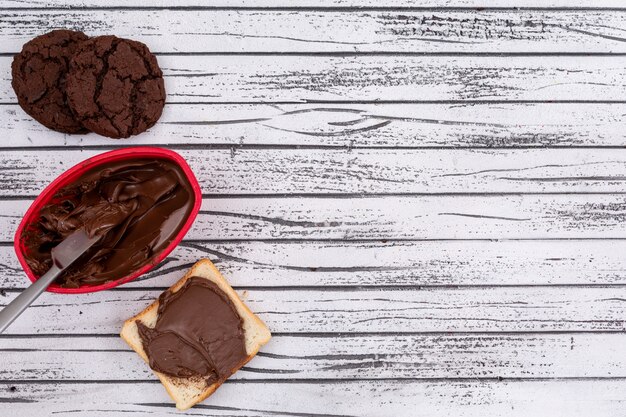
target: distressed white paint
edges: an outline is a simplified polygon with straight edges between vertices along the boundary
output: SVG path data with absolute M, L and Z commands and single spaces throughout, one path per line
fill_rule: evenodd
M 272 105 L 266 104 L 232 105 L 168 104 L 158 124 L 144 134 L 124 140 L 123 145 L 142 145 L 147 143 L 168 146 L 194 145 L 247 147 L 260 145 L 280 147 L 299 146 L 320 146 L 350 148 L 374 147 L 435 148 L 477 147 L 559 147 L 582 146 L 610 147 L 626 145 L 626 104 L 560 104 L 540 103 L 488 104 L 323 104 Z M 0 135 L 11 139 L 2 143 L 2 147 L 85 146 L 119 146 L 119 142 L 93 134 L 73 135 L 52 132 L 36 122 L 16 105 L 0 106 Z
M 530 415 L 544 415 L 554 417 L 585 417 L 589 416 L 610 417 L 621 415 L 625 406 L 624 395 L 626 388 L 623 379 L 570 381 L 566 380 L 531 381 L 479 381 L 471 379 L 442 381 L 325 381 L 302 384 L 283 382 L 228 382 L 208 401 L 186 413 L 190 415 L 216 416 L 259 417 L 303 415 L 331 417 L 373 417 L 388 416 L 411 417 L 447 417 L 451 412 L 460 417 L 482 417 L 486 415 L 502 417 L 526 417 Z M 0 388 L 0 398 L 17 401 L 8 405 L 29 415 L 79 414 L 100 417 L 133 415 L 144 417 L 158 415 L 179 416 L 184 414 L 174 409 L 163 387 L 154 383 L 43 383 L 29 382 L 25 384 L 3 384 Z
M 188 161 L 205 193 L 210 194 L 315 194 L 472 193 L 623 192 L 626 181 L 626 149 L 527 149 L 505 150 L 473 149 L 446 150 L 434 149 L 253 149 L 228 147 L 224 149 L 183 149 L 178 151 Z M 33 196 L 68 168 L 103 150 L 65 150 L 63 154 L 33 150 L 21 151 L 3 151 L 0 162 L 5 168 L 0 179 L 0 196 Z
M 622 333 L 599 334 L 543 334 L 405 335 L 381 335 L 326 337 L 292 336 L 275 336 L 257 357 L 232 377 L 236 380 L 316 379 L 314 378 L 349 380 L 355 378 L 367 379 L 490 378 L 522 378 L 530 376 L 538 378 L 567 377 L 626 377 L 626 358 L 621 354 L 626 347 L 626 335 Z M 119 337 L 54 338 L 56 337 L 0 339 L 0 350 L 4 366 L 0 371 L 0 377 L 15 380 L 64 381 L 101 380 L 138 381 L 152 379 L 152 372 L 144 363 Z M 24 367 L 24 355 L 31 357 L 33 366 Z M 110 366 L 92 367 L 93 362 L 100 363 L 110 362 Z
M 393 288 L 375 289 L 350 288 L 346 289 L 321 288 L 309 289 L 246 289 L 245 301 L 274 332 L 280 333 L 442 332 L 519 331 L 624 331 L 626 327 L 626 287 L 586 287 L 523 287 L 451 288 L 447 287 L 414 289 Z M 121 290 L 70 296 L 48 293 L 44 294 L 6 330 L 6 334 L 79 334 L 118 333 L 124 320 L 139 312 L 151 303 L 162 292 L 148 289 L 136 291 Z M 13 299 L 17 293 L 11 292 L 0 300 L 0 304 L 4 305 Z
M 552 56 L 421 56 L 386 55 L 352 56 L 279 55 L 269 56 L 260 55 L 165 55 L 158 58 L 165 76 L 165 84 L 168 94 L 167 101 L 188 103 L 243 102 L 371 101 L 488 100 L 543 100 L 601 100 L 616 101 L 623 100 L 626 90 L 625 78 L 626 56 L 618 55 L 597 57 L 561 56 L 557 59 Z M 14 103 L 16 99 L 10 84 L 9 68 L 12 58 L 3 55 L 0 59 L 0 103 Z
M 81 296 L 43 295 L 0 340 L 0 401 L 10 415 L 142 416 L 177 414 L 145 365 L 116 336 L 123 320 L 146 306 L 200 257 L 209 256 L 277 335 L 255 360 L 194 412 L 199 415 L 282 416 L 613 416 L 624 414 L 624 391 L 626 202 L 625 98 L 625 51 L 626 8 L 617 0 L 574 3 L 567 0 L 493 0 L 486 11 L 476 0 L 356 2 L 348 0 L 259 1 L 96 1 L 1 0 L 0 21 L 0 125 L 0 275 L 0 304 L 12 300 L 26 283 L 9 246 L 15 227 L 34 195 L 67 167 L 103 150 L 132 144 L 172 146 L 189 160 L 205 191 L 203 210 L 186 239 L 152 274 L 113 291 Z M 169 95 L 163 118 L 150 132 L 123 142 L 88 135 L 70 136 L 44 130 L 19 109 L 9 83 L 10 56 L 31 35 L 56 26 L 80 27 L 90 34 L 113 33 L 145 41 L 159 55 Z
M 137 10 L 114 10 L 76 10 L 32 11 L 18 10 L 7 12 L 0 19 L 0 28 L 7 41 L 0 44 L 0 52 L 17 52 L 28 39 L 55 28 L 66 27 L 83 31 L 93 36 L 113 33 L 121 37 L 129 37 L 147 43 L 154 52 L 326 52 L 487 52 L 626 52 L 624 32 L 626 28 L 626 11 L 514 11 L 508 10 L 492 11 L 432 11 L 386 11 L 382 10 L 364 11 L 303 11 L 296 13 L 290 10 L 165 10 L 161 9 Z
M 410 287 L 452 285 L 471 286 L 550 285 L 626 285 L 626 240 L 522 240 L 518 241 L 395 241 L 391 242 L 369 241 L 354 242 L 346 241 L 331 242 L 315 241 L 290 242 L 250 241 L 228 243 L 210 242 L 185 242 L 154 270 L 137 280 L 125 284 L 122 288 L 166 287 L 177 280 L 199 258 L 208 257 L 216 264 L 231 284 L 237 287 L 321 287 L 386 286 L 390 285 Z M 23 289 L 29 282 L 21 270 L 11 246 L 0 246 L 0 273 L 3 277 L 2 288 Z
M 492 0 L 487 4 L 485 0 L 440 0 L 436 2 L 425 0 L 387 0 L 383 2 L 375 0 L 303 0 L 294 1 L 284 0 L 133 0 L 132 5 L 136 6 L 158 8 L 174 8 L 181 6 L 204 8 L 218 7 L 225 8 L 249 7 L 256 8 L 289 8 L 293 9 L 304 8 L 350 8 L 357 9 L 361 7 L 388 8 L 398 7 L 403 8 L 419 7 L 435 10 L 448 7 L 463 7 L 484 9 L 488 6 L 494 8 L 567 8 L 572 9 L 583 8 L 616 8 L 624 6 L 621 0 L 585 0 L 574 3 L 570 0 Z M 77 7 L 128 7 L 129 3 L 123 0 L 110 0 L 105 2 L 100 0 L 1 0 L 0 7 L 26 8 L 33 7 L 54 7 L 58 8 Z
M 186 238 L 196 240 L 232 240 L 331 239 L 335 240 L 456 239 L 626 239 L 626 196 L 606 194 L 525 194 L 521 195 L 449 195 L 439 196 L 419 195 L 407 197 L 382 196 L 378 197 L 315 197 L 207 198 L 203 200 L 202 209 Z M 9 226 L 0 230 L 0 235 L 5 242 L 11 240 L 20 216 L 31 202 L 26 200 L 8 200 L 0 202 L 5 214 L 0 217 L 0 224 Z

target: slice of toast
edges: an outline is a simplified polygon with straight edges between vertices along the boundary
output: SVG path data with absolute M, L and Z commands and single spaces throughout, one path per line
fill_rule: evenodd
M 242 366 L 254 357 L 261 347 L 269 341 L 271 335 L 265 324 L 255 315 L 249 309 L 241 300 L 210 260 L 202 259 L 196 263 L 178 282 L 171 286 L 169 290 L 176 293 L 188 279 L 195 276 L 205 278 L 215 283 L 232 301 L 243 321 L 247 357 Z M 178 409 L 185 410 L 202 401 L 212 394 L 222 382 L 217 382 L 209 386 L 200 378 L 194 379 L 173 377 L 154 371 L 175 403 Z M 148 358 L 146 354 L 135 322 L 139 320 L 148 327 L 153 328 L 156 324 L 159 301 L 157 300 L 140 313 L 125 322 L 120 335 L 125 342 L 133 349 L 148 363 Z

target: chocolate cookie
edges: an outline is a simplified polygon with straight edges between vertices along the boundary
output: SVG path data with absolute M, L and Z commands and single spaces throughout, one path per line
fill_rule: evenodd
M 124 138 L 141 133 L 154 125 L 161 115 L 165 100 L 165 92 L 162 72 L 158 65 L 156 58 L 143 43 L 111 36 L 102 36 L 92 38 L 82 44 L 70 62 L 66 85 L 68 102 L 77 119 L 87 128 L 96 133 L 113 138 Z
M 74 116 L 67 103 L 65 90 L 66 76 L 71 57 L 78 48 L 88 37 L 81 32 L 66 30 L 56 30 L 49 33 L 36 37 L 24 45 L 22 51 L 14 57 L 12 64 L 12 86 L 17 96 L 19 104 L 26 113 L 48 128 L 65 133 L 83 133 L 87 131 Z

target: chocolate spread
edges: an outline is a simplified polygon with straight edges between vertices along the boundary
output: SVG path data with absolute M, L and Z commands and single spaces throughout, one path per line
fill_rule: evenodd
M 35 275 L 42 276 L 52 265 L 51 250 L 75 230 L 83 228 L 89 236 L 102 235 L 99 241 L 56 280 L 63 287 L 75 288 L 84 285 L 95 285 L 122 278 L 153 260 L 175 237 L 185 222 L 193 207 L 194 197 L 190 184 L 179 166 L 167 159 L 139 159 L 113 162 L 99 166 L 85 173 L 75 182 L 59 190 L 52 202 L 41 209 L 38 221 L 26 228 L 22 236 L 25 246 L 26 261 Z
M 136 321 L 144 349 L 149 359 L 149 365 L 154 370 L 173 377 L 188 378 L 198 377 L 203 379 L 207 385 L 223 381 L 241 366 L 247 357 L 243 327 L 243 322 L 231 300 L 215 283 L 200 277 L 190 277 L 177 292 L 167 291 L 160 295 L 156 324 L 154 328 L 149 328 L 140 321 Z

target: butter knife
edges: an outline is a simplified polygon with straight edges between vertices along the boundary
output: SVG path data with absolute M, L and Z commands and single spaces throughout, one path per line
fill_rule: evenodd
M 97 242 L 100 238 L 100 236 L 89 237 L 85 231 L 81 229 L 74 232 L 52 249 L 51 254 L 53 262 L 52 266 L 47 272 L 34 282 L 16 298 L 0 311 L 0 333 L 2 333 L 56 278 L 67 268 Z

